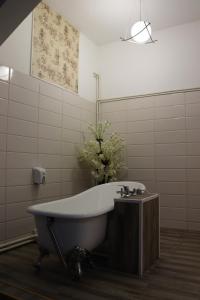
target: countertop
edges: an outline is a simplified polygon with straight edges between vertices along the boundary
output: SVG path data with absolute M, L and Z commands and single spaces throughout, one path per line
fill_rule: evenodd
M 125 197 L 114 199 L 115 202 L 120 202 L 131 203 L 135 203 L 139 204 L 140 203 L 144 203 L 151 200 L 156 198 L 159 197 L 159 194 L 155 193 L 145 193 L 141 195 L 132 196 L 128 197 Z

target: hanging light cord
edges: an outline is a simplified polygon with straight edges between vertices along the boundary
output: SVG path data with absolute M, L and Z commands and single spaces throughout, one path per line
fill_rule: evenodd
M 139 4 L 140 10 L 139 8 L 140 14 L 140 21 L 142 21 L 142 5 L 141 0 L 139 0 Z

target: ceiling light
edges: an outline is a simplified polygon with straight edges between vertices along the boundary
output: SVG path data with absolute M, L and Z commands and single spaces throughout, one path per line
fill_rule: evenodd
M 130 32 L 130 36 L 125 38 L 121 38 L 122 41 L 127 41 L 135 43 L 142 44 L 153 43 L 157 41 L 155 40 L 153 40 L 152 35 L 151 23 L 147 21 L 142 21 L 141 12 L 141 0 L 140 1 L 140 21 L 138 21 L 131 26 Z

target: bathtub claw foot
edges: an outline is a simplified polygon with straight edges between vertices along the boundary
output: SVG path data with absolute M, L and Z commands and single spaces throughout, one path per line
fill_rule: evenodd
M 67 261 L 68 268 L 71 278 L 74 280 L 80 280 L 80 279 L 82 275 L 82 264 L 85 263 L 90 267 L 93 268 L 94 266 L 93 262 L 92 261 L 91 256 L 89 251 L 78 246 L 77 246 L 68 254 Z
M 38 258 L 36 262 L 35 262 L 33 266 L 34 266 L 35 270 L 39 272 L 41 269 L 41 265 L 42 261 L 45 256 L 49 256 L 49 252 L 45 249 L 41 248 L 39 248 L 40 253 Z
M 92 260 L 92 256 L 90 252 L 87 250 L 85 250 L 85 254 L 86 254 L 85 258 L 85 262 L 88 267 L 92 269 L 96 268 L 95 267 L 94 261 Z

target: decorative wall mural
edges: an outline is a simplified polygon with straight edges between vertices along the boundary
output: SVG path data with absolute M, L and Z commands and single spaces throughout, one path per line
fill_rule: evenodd
M 32 75 L 41 79 L 57 84 L 73 91 L 78 92 L 78 68 L 79 46 L 79 32 L 60 15 L 53 11 L 49 6 L 42 2 L 36 8 L 33 13 L 33 22 L 32 45 L 31 74 Z

